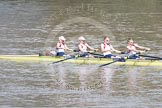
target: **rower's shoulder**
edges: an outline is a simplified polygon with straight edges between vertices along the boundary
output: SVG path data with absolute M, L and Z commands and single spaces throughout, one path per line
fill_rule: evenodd
M 104 45 L 104 43 L 101 43 L 101 45 Z
M 136 43 L 134 43 L 134 46 L 140 46 Z
M 131 48 L 132 50 L 132 47 L 128 45 L 127 46 L 126 48 L 130 50 Z
M 57 42 L 57 45 L 61 44 L 59 43 L 61 42 Z

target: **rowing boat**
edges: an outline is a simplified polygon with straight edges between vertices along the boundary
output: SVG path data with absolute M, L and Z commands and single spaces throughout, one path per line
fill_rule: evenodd
M 55 57 L 47 56 L 31 55 L 0 55 L 0 59 L 3 60 L 13 61 L 18 62 L 53 62 L 58 61 L 64 59 L 64 57 Z M 158 60 L 140 60 L 128 59 L 130 60 L 126 60 L 126 62 L 119 62 L 113 63 L 116 65 L 121 65 L 138 66 L 162 66 L 162 61 Z M 81 57 L 79 58 L 70 59 L 63 62 L 73 63 L 82 64 L 103 64 L 114 61 L 112 59 L 102 58 L 85 58 Z

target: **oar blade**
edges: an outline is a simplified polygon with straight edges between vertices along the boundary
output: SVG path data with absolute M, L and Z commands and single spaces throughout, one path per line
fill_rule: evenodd
M 111 63 L 104 64 L 99 66 L 99 67 L 103 67 L 111 64 L 115 62 L 109 62 Z
M 53 64 L 65 61 L 73 58 L 74 57 L 69 57 L 71 58 L 67 58 L 59 61 L 53 62 L 51 63 Z
M 48 64 L 54 64 L 65 61 L 71 59 L 75 58 L 77 56 L 75 55 L 76 56 L 72 56 L 68 58 L 67 58 L 57 61 L 50 63 Z
M 99 67 L 103 67 L 111 64 L 117 62 L 121 60 L 119 59 L 114 61 L 113 61 L 99 66 Z
M 106 66 L 117 62 L 120 61 L 120 62 L 124 62 L 132 56 L 133 56 L 132 54 L 131 56 L 127 56 L 125 57 L 119 58 L 113 61 L 99 66 L 100 67 Z

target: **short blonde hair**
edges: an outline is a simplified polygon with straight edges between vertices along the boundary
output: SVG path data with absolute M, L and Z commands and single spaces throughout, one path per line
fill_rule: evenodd
M 104 40 L 107 38 L 110 39 L 108 38 L 110 37 L 106 36 L 105 35 Z
M 128 42 L 134 39 L 131 38 L 128 38 L 127 41 Z

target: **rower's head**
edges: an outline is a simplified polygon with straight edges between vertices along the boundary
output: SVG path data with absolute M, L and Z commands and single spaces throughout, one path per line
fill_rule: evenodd
M 127 42 L 128 42 L 129 45 L 133 45 L 134 43 L 133 39 L 132 38 L 128 38 Z
M 60 42 L 65 42 L 65 40 L 66 40 L 64 36 L 60 36 L 59 39 Z
M 82 36 L 81 35 L 78 39 L 79 41 L 84 43 L 86 39 Z
M 108 36 L 105 36 L 104 38 L 104 42 L 108 44 L 109 42 L 110 44 L 110 40 Z

